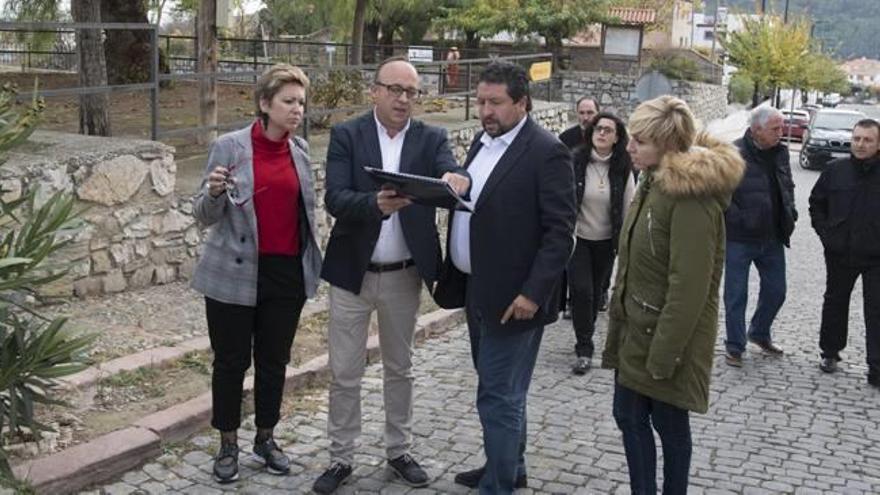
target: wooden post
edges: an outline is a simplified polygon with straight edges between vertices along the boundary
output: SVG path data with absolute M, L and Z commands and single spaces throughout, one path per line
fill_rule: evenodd
M 199 73 L 205 73 L 216 72 L 218 67 L 217 48 L 217 27 L 216 22 L 217 0 L 200 0 L 197 29 L 198 47 L 198 55 L 197 68 Z M 201 78 L 199 83 L 200 93 L 199 100 L 200 112 L 200 126 L 212 126 L 217 125 L 217 80 L 213 78 Z M 200 144 L 210 144 L 217 138 L 217 130 L 211 130 L 200 133 Z

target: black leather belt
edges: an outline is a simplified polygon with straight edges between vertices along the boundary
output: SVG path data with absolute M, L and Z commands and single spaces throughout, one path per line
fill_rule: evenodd
M 405 269 L 415 264 L 414 260 L 409 259 L 403 261 L 392 263 L 369 263 L 367 267 L 367 271 L 376 273 L 387 272 L 395 271 Z

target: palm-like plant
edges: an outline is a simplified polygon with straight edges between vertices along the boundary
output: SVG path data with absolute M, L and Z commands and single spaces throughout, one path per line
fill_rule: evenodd
M 35 204 L 36 190 L 31 190 L 19 198 L 8 201 L 0 198 L 0 485 L 12 480 L 12 471 L 3 447 L 9 435 L 28 431 L 35 436 L 50 429 L 35 418 L 35 404 L 61 404 L 57 397 L 57 378 L 82 370 L 86 365 L 82 358 L 91 341 L 90 336 L 73 336 L 63 332 L 64 318 L 49 320 L 27 305 L 25 295 L 38 287 L 62 276 L 64 271 L 47 269 L 47 257 L 71 240 L 77 214 L 74 210 L 74 198 L 70 194 L 56 193 L 42 205 Z M 0 152 L 7 150 L 24 140 L 31 134 L 43 108 L 43 102 L 35 98 L 23 111 L 14 106 L 14 88 L 5 84 L 0 90 Z

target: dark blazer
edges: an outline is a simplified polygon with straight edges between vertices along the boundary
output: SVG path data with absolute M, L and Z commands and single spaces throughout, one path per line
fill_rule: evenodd
M 361 289 L 362 281 L 379 236 L 383 216 L 377 205 L 378 186 L 362 169 L 366 166 L 382 168 L 381 153 L 373 110 L 361 116 L 333 127 L 327 152 L 325 205 L 328 212 L 336 219 L 327 245 L 321 277 L 331 284 L 357 294 Z M 404 140 L 400 162 L 400 172 L 440 178 L 446 172 L 455 172 L 469 177 L 462 167 L 458 166 L 449 147 L 445 130 L 412 119 Z M 436 279 L 441 258 L 441 252 L 435 218 L 435 208 L 413 204 L 400 210 L 400 220 L 406 242 L 421 277 L 430 287 Z
M 434 295 L 442 307 L 460 307 L 466 305 L 479 309 L 485 316 L 490 330 L 517 331 L 527 330 L 553 322 L 558 316 L 558 286 L 574 246 L 574 228 L 576 216 L 574 182 L 570 152 L 557 138 L 542 128 L 529 117 L 490 175 L 476 203 L 470 226 L 470 250 L 473 273 L 468 277 L 455 268 L 449 255 L 445 261 L 443 275 Z M 541 306 L 533 320 L 511 320 L 502 326 L 500 322 L 503 313 L 520 293 Z M 471 145 L 466 164 L 470 163 L 481 147 L 480 133 Z M 450 233 L 453 218 L 450 214 Z
M 749 129 L 744 136 L 734 142 L 746 164 L 746 170 L 741 183 L 735 191 L 730 205 L 725 213 L 727 240 L 739 242 L 759 242 L 771 240 L 778 237 L 787 247 L 798 216 L 795 206 L 793 181 L 789 161 L 789 150 L 783 143 L 765 151 L 759 150 L 754 143 Z M 774 208 L 774 194 L 778 206 Z M 773 215 L 775 209 L 777 214 Z

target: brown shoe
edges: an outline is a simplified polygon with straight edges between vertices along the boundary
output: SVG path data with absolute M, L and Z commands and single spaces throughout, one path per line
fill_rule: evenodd
M 760 341 L 749 338 L 749 341 L 754 344 L 761 348 L 764 352 L 775 355 L 780 355 L 784 354 L 784 350 L 778 346 L 774 344 L 770 340 L 764 341 Z
M 741 354 L 737 354 L 728 352 L 725 356 L 725 360 L 726 364 L 733 367 L 742 368 L 743 366 L 743 362 Z

